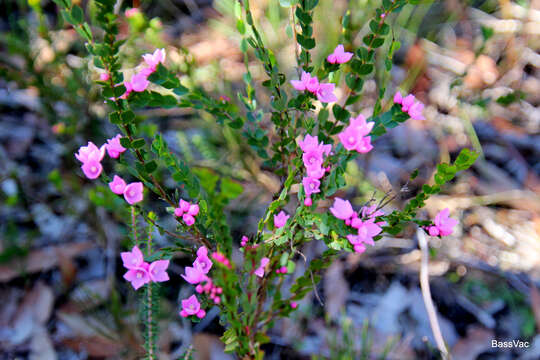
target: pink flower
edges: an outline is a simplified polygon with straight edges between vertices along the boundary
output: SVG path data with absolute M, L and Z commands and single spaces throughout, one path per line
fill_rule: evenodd
M 318 149 L 319 148 L 308 151 L 309 152 L 304 152 L 302 157 L 304 165 L 307 169 L 309 171 L 318 171 L 322 166 L 324 160 L 323 156 L 323 152 Z
M 105 150 L 106 146 L 102 145 L 99 149 L 93 142 L 88 142 L 88 146 L 83 146 L 79 148 L 78 153 L 75 154 L 75 157 L 83 164 L 89 161 L 95 161 L 100 162 L 103 158 L 105 154 Z
M 141 287 L 145 284 L 150 282 L 150 277 L 147 269 L 148 263 L 143 263 L 138 267 L 129 269 L 123 276 L 125 280 L 129 281 L 135 290 Z
M 348 126 L 340 133 L 338 135 L 339 140 L 346 150 L 350 151 L 355 150 L 362 140 L 362 136 L 359 136 L 359 135 L 355 128 Z
M 182 309 L 180 313 L 181 317 L 187 317 L 192 315 L 196 315 L 197 317 L 203 319 L 206 314 L 206 312 L 202 309 L 200 304 L 196 296 L 195 295 L 191 295 L 190 297 L 181 301 L 182 305 Z
M 276 215 L 274 215 L 274 225 L 276 228 L 280 228 L 286 225 L 287 220 L 291 217 L 284 212 L 285 211 L 279 211 L 281 212 Z
M 313 77 L 308 73 L 304 71 L 303 70 L 300 80 L 291 80 L 291 84 L 296 90 L 301 91 L 307 90 L 313 93 L 316 93 L 318 89 L 319 85 L 319 81 L 318 81 L 317 77 L 313 76 Z
M 133 90 L 133 88 L 132 83 L 128 81 L 124 81 L 123 84 L 126 90 L 124 94 L 120 96 L 120 99 L 127 99 L 127 98 Z
M 326 171 L 326 169 L 321 166 L 317 168 L 313 167 L 310 167 L 306 169 L 307 171 L 307 176 L 314 179 L 320 179 L 325 175 Z
M 119 134 L 116 135 L 116 136 L 112 138 L 107 140 L 107 144 L 105 145 L 108 155 L 112 158 L 118 158 L 120 154 L 126 151 L 126 148 L 125 148 L 121 145 L 120 140 L 123 137 Z
M 373 147 L 371 144 L 371 137 L 369 136 L 365 137 L 363 137 L 359 143 L 356 148 L 357 152 L 362 153 L 367 153 L 373 149 Z
M 308 133 L 304 138 L 303 140 L 298 140 L 298 144 L 302 150 L 304 152 L 308 152 L 308 151 L 316 149 L 319 145 L 319 141 L 317 136 L 312 136 Z
M 409 108 L 414 104 L 415 100 L 415 99 L 414 95 L 410 94 L 403 98 L 401 105 L 402 103 L 402 111 L 407 112 L 408 112 Z
M 181 275 L 188 283 L 193 284 L 197 284 L 206 279 L 206 276 L 203 271 L 195 262 L 193 267 L 186 267 L 185 270 L 185 274 L 181 274 Z
M 373 237 L 379 234 L 382 230 L 378 225 L 374 223 L 374 218 L 366 219 L 368 220 L 363 221 L 359 218 L 355 218 L 351 220 L 351 227 L 358 229 L 358 238 L 363 242 L 374 246 Z
M 192 216 L 196 216 L 199 212 L 199 205 L 197 204 L 191 204 L 188 209 L 187 212 L 188 214 Z
M 452 234 L 454 226 L 458 224 L 458 221 L 449 217 L 449 209 L 445 208 L 436 215 L 434 222 L 436 228 L 438 232 L 438 234 L 432 236 L 440 235 L 441 236 L 447 236 Z M 429 234 L 431 235 L 431 230 Z
M 146 78 L 149 76 L 142 72 L 139 72 L 132 76 L 131 81 L 131 86 L 133 91 L 138 92 L 143 92 L 148 87 L 149 83 L 148 79 Z
M 123 266 L 128 269 L 135 269 L 141 267 L 144 261 L 142 252 L 141 251 L 137 246 L 134 246 L 131 252 L 123 252 L 121 253 L 121 257 L 123 262 Z
M 246 246 L 247 242 L 248 244 L 249 239 L 248 237 L 244 235 L 243 237 L 242 235 L 241 241 L 241 245 L 242 247 Z
M 166 55 L 165 50 L 164 48 L 160 49 L 156 49 L 153 54 L 147 54 L 143 55 L 143 58 L 146 63 L 152 71 L 153 72 L 155 71 L 159 63 L 163 63 L 165 60 Z
M 393 100 L 395 104 L 402 104 L 403 100 L 403 98 L 400 92 L 398 91 L 397 91 L 394 96 Z
M 143 200 L 143 184 L 140 182 L 133 182 L 135 183 L 131 183 L 125 187 L 124 193 L 124 197 L 127 202 L 131 205 L 132 205 L 139 202 Z
M 353 217 L 354 212 L 351 204 L 348 200 L 344 200 L 340 198 L 335 198 L 333 206 L 330 208 L 330 212 L 337 218 L 343 220 L 348 220 L 352 217 Z
M 351 118 L 350 125 L 345 128 L 338 136 L 343 146 L 349 151 L 355 150 L 361 153 L 367 153 L 373 148 L 371 144 L 371 139 L 368 135 L 374 126 L 374 122 L 367 122 L 364 116 L 360 114 L 355 118 Z
M 296 309 L 298 305 L 298 303 L 293 301 L 290 303 L 291 308 Z
M 359 237 L 360 236 L 349 234 L 347 237 L 348 241 L 353 245 L 354 251 L 358 253 L 363 253 L 366 249 L 365 245 L 364 244 Z
M 140 13 L 140 12 L 139 8 L 130 8 L 125 11 L 125 16 L 128 18 L 130 18 Z
M 367 122 L 365 118 L 362 114 L 360 114 L 355 118 L 351 118 L 349 126 L 355 128 L 358 133 L 362 136 L 364 136 L 368 135 L 371 131 L 374 125 L 374 122 Z
M 82 165 L 81 168 L 83 172 L 88 179 L 95 179 L 99 177 L 103 169 L 103 168 L 100 162 L 95 160 L 89 160 Z
M 151 280 L 152 281 L 157 282 L 161 282 L 168 281 L 169 277 L 166 271 L 169 265 L 169 260 L 159 260 L 152 262 L 149 266 L 148 272 Z
M 376 210 L 378 205 L 374 204 L 368 207 L 366 206 L 362 208 L 361 213 L 362 217 L 365 218 L 376 218 L 376 217 L 385 215 L 383 211 L 381 210 Z M 387 223 L 384 221 L 374 223 L 380 226 L 385 226 Z
M 312 206 L 313 203 L 311 198 L 310 197 L 306 197 L 304 201 L 304 205 L 310 207 L 308 206 Z
M 348 62 L 352 57 L 353 53 L 344 51 L 344 47 L 341 43 L 335 48 L 334 52 L 329 55 L 328 54 L 327 60 L 329 63 L 334 64 L 336 63 L 341 64 Z
M 230 268 L 230 262 L 226 257 L 224 254 L 218 252 L 214 252 L 211 257 L 218 262 L 222 264 L 228 268 Z
M 106 81 L 110 79 L 110 77 L 108 73 L 102 73 L 99 75 L 99 79 L 102 81 Z
M 210 270 L 212 266 L 212 262 L 208 256 L 208 249 L 204 246 L 203 246 L 198 249 L 197 253 L 197 257 L 193 265 L 193 266 L 198 268 L 199 269 L 200 269 L 203 274 L 207 274 Z
M 195 218 L 191 215 L 187 213 L 185 213 L 182 217 L 182 219 L 187 226 L 192 226 L 195 222 Z
M 333 92 L 335 89 L 335 84 L 331 83 L 320 83 L 316 93 L 316 95 L 319 101 L 326 103 L 328 103 L 337 101 L 337 98 Z
M 117 175 L 115 175 L 112 182 L 109 183 L 109 186 L 112 192 L 119 195 L 123 194 L 126 187 L 126 183 L 122 178 Z
M 255 275 L 262 278 L 264 275 L 265 267 L 267 266 L 270 261 L 270 259 L 266 257 L 263 257 L 261 260 L 260 265 L 254 272 Z
M 409 108 L 408 112 L 409 116 L 414 120 L 425 120 L 425 118 L 422 113 L 424 108 L 424 104 L 421 101 L 417 101 Z
M 304 189 L 304 191 L 307 197 L 310 197 L 311 194 L 320 192 L 320 181 L 317 179 L 309 177 L 304 177 L 302 182 Z

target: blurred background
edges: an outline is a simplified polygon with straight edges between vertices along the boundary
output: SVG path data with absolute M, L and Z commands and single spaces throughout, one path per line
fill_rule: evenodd
M 390 18 L 394 38 L 402 43 L 390 73 L 385 72 L 382 56 L 372 79 L 365 82 L 364 93 L 354 110 L 370 116 L 380 85 L 386 83 L 388 102 L 397 88 L 414 93 L 426 106 L 426 121 L 409 121 L 376 140 L 373 152 L 348 166 L 347 187 L 339 196 L 352 199 L 357 208 L 374 195 L 378 200 L 388 190 L 398 195 L 385 210 L 398 208 L 432 177 L 437 162 L 452 160 L 463 146 L 482 153 L 474 166 L 447 184 L 441 194 L 430 199 L 422 215 L 430 218 L 447 206 L 460 222 L 452 237 L 430 239 L 430 286 L 444 337 L 455 359 L 540 359 L 540 180 L 540 0 L 444 0 L 409 5 Z M 1 0 L 0 29 L 0 304 L 0 359 L 134 359 L 140 356 L 141 335 L 137 326 L 136 294 L 122 278 L 123 271 L 118 254 L 129 244 L 126 205 L 103 184 L 85 180 L 73 153 L 90 139 L 99 145 L 116 133 L 94 81 L 100 73 L 90 64 L 81 38 L 64 22 L 52 0 Z M 327 270 L 317 290 L 322 303 L 311 293 L 290 318 L 277 323 L 265 348 L 267 359 L 437 359 L 435 345 L 419 286 L 420 251 L 414 227 L 395 238 L 385 237 L 363 254 L 345 254 Z M 168 64 L 188 86 L 200 86 L 217 98 L 227 95 L 233 102 L 244 89 L 242 78 L 245 68 L 235 25 L 233 0 L 118 1 L 117 7 L 121 18 L 120 37 L 128 39 L 120 51 L 125 69 L 140 63 L 142 54 L 164 46 Z M 272 173 L 260 170 L 260 161 L 240 134 L 219 124 L 208 114 L 185 108 L 163 109 L 148 108 L 136 112 L 148 137 L 162 131 L 173 151 L 187 161 L 203 178 L 216 173 L 233 177 L 244 189 L 226 208 L 235 241 L 243 234 L 251 234 L 280 182 Z M 171 280 L 162 289 L 160 359 L 179 359 L 187 351 L 196 359 L 231 359 L 218 340 L 223 331 L 216 308 L 201 322 L 194 325 L 178 316 L 179 301 L 193 291 L 179 276 L 191 260 L 177 253 L 170 267 Z M 379 1 L 361 0 L 321 0 L 315 11 L 316 65 L 340 42 L 341 17 L 349 6 L 357 34 L 352 43 L 358 46 Z M 252 0 L 253 12 L 267 45 L 275 52 L 281 71 L 296 77 L 288 0 Z M 159 214 L 162 226 L 175 230 L 170 216 L 163 212 L 163 204 L 149 194 L 145 202 Z M 261 83 L 264 77 L 260 63 L 249 61 L 260 103 L 267 103 Z M 526 349 L 499 349 L 491 347 L 492 339 L 529 341 Z M 310 260 L 325 251 L 324 242 L 310 242 L 303 251 Z M 154 233 L 157 246 L 168 246 L 174 238 Z M 93 1 L 75 1 L 90 15 L 93 11 Z M 172 190 L 177 184 L 164 172 L 165 185 Z M 419 169 L 419 178 L 407 183 L 413 169 Z M 141 10 L 123 15 L 132 6 Z M 297 272 L 305 268 L 300 259 Z

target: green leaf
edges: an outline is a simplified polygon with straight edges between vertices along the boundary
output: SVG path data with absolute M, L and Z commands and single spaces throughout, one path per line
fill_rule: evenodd
M 131 142 L 131 146 L 136 149 L 143 147 L 145 144 L 145 140 L 142 138 L 137 138 L 139 139 L 135 139 Z
M 150 173 L 154 172 L 157 168 L 158 167 L 157 163 L 153 160 L 150 160 L 152 161 L 146 163 L 145 166 L 145 168 L 146 172 Z
M 83 10 L 82 10 L 80 6 L 76 5 L 71 9 L 71 17 L 75 23 L 76 24 L 80 24 L 83 22 L 84 18 Z
M 373 65 L 371 64 L 362 64 L 358 70 L 358 73 L 362 75 L 366 75 L 371 73 L 373 70 Z
M 239 196 L 243 191 L 243 186 L 239 183 L 231 179 L 227 178 L 223 178 L 221 181 L 221 192 L 225 197 L 229 199 L 233 199 Z

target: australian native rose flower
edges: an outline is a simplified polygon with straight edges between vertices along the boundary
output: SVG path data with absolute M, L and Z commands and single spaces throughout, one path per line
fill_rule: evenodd
M 210 270 L 212 266 L 212 262 L 208 256 L 208 249 L 204 246 L 203 246 L 198 249 L 197 253 L 197 257 L 193 265 L 194 267 L 199 269 L 203 274 L 207 274 Z
M 106 148 L 108 155 L 112 158 L 118 158 L 120 154 L 126 151 L 126 147 L 125 149 L 120 143 L 120 140 L 122 136 L 119 134 L 114 137 L 110 139 L 107 140 Z
M 410 117 L 414 120 L 426 120 L 422 113 L 423 111 L 424 105 L 421 101 L 416 101 L 414 95 L 410 94 L 403 98 L 400 92 L 398 90 L 395 95 L 393 100 L 395 104 L 399 104 L 402 105 L 402 111 L 407 112 Z
M 335 49 L 333 53 L 332 53 L 327 57 L 327 61 L 332 64 L 342 64 L 347 62 L 352 58 L 353 54 L 353 53 L 344 51 L 344 46 L 340 43 Z
M 371 131 L 374 125 L 374 122 L 367 122 L 364 116 L 360 114 L 355 118 L 351 118 L 350 125 L 345 128 L 338 136 L 344 148 L 350 151 L 355 150 L 360 153 L 366 153 L 373 149 L 373 146 L 371 144 L 371 137 L 367 136 Z
M 179 314 L 183 317 L 189 317 L 187 316 L 195 315 L 199 318 L 203 318 L 206 314 L 206 312 L 202 309 L 200 304 L 196 296 L 192 294 L 189 298 L 182 300 L 182 309 Z
M 136 246 L 134 246 L 131 252 L 122 252 L 121 257 L 123 262 L 123 266 L 128 269 L 123 278 L 131 283 L 135 290 L 136 290 L 145 284 L 151 281 L 156 282 L 161 282 L 168 281 L 169 277 L 166 271 L 169 264 L 169 260 L 159 260 L 155 261 L 150 264 L 144 261 L 143 255 L 140 249 Z
M 337 218 L 343 220 L 349 220 L 352 216 L 353 218 L 354 211 L 352 207 L 352 206 L 348 200 L 344 200 L 340 198 L 335 198 L 333 206 L 330 208 L 330 212 Z
M 458 221 L 449 217 L 449 209 L 445 208 L 437 214 L 434 220 L 434 225 L 429 227 L 428 226 L 428 231 L 431 236 L 447 236 L 453 233 L 453 226 L 457 225 Z
M 116 175 L 115 175 L 112 182 L 109 183 L 109 187 L 114 194 L 120 195 L 124 193 L 126 187 L 126 183 L 120 176 Z
M 143 184 L 140 182 L 134 182 L 126 186 L 123 194 L 126 201 L 131 205 L 132 205 L 139 202 L 143 200 Z
M 284 211 L 280 211 L 277 215 L 274 215 L 274 224 L 276 228 L 280 228 L 286 225 L 286 223 L 290 216 L 285 213 Z
M 268 264 L 270 261 L 270 259 L 266 257 L 263 257 L 261 260 L 260 265 L 254 272 L 255 275 L 259 277 L 263 277 L 265 268 Z
M 331 83 L 319 83 L 319 80 L 314 76 L 304 71 L 301 76 L 301 80 L 291 80 L 291 83 L 294 88 L 299 91 L 304 91 L 306 90 L 316 95 L 319 101 L 328 103 L 337 101 L 337 97 L 332 93 L 335 89 L 335 84 Z
M 81 168 L 86 177 L 90 179 L 95 179 L 99 177 L 103 169 L 101 162 L 105 154 L 105 144 L 99 148 L 92 142 L 88 142 L 88 145 L 80 147 L 78 153 L 75 154 L 75 156 L 82 164 Z

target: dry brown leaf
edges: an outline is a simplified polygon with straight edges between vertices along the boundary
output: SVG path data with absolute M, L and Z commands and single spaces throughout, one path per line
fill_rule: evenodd
M 4 265 L 0 265 L 0 282 L 6 282 L 25 273 L 34 273 L 48 270 L 58 265 L 59 261 L 59 256 L 63 256 L 67 258 L 72 258 L 95 246 L 95 243 L 89 242 L 73 243 L 48 247 L 41 249 L 32 251 L 28 256 L 22 259 L 16 259 Z

